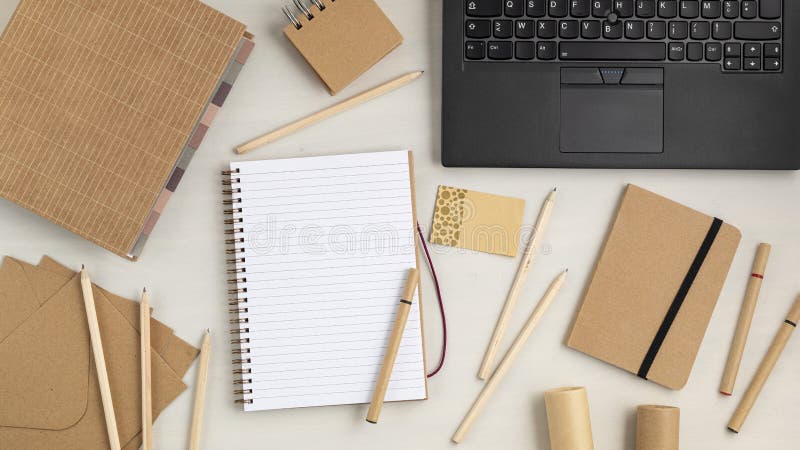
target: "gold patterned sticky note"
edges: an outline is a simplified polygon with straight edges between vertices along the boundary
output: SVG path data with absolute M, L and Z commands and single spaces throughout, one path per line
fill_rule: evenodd
M 445 186 L 439 186 L 430 238 L 430 243 L 508 256 L 516 257 L 525 204 L 525 200 Z

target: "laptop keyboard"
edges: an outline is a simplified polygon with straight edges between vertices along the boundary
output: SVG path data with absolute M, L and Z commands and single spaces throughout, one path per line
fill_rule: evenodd
M 783 0 L 484 0 L 465 0 L 465 36 L 464 61 L 492 61 L 528 63 L 609 61 L 719 64 L 725 72 L 781 72 L 783 63 L 782 30 Z

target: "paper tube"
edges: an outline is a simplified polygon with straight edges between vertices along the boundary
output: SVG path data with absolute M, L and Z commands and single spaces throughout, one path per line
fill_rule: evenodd
M 551 450 L 594 450 L 587 393 L 585 387 L 566 387 L 545 392 L 545 400 L 551 446 Z
M 679 450 L 680 409 L 676 407 L 653 405 L 638 406 L 637 415 L 636 450 Z

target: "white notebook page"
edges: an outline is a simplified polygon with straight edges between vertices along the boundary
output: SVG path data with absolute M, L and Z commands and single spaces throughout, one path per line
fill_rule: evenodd
M 251 341 L 240 346 L 251 350 L 243 367 L 252 373 L 243 377 L 252 381 L 245 396 L 245 411 L 346 404 L 369 403 L 392 328 L 408 269 L 416 267 L 415 242 L 408 151 L 374 153 L 234 163 L 230 164 L 240 182 L 233 186 L 242 189 L 232 197 L 241 198 L 239 219 L 237 238 L 243 238 L 244 260 L 237 268 L 245 270 L 240 297 L 248 311 L 239 316 L 248 320 L 249 333 L 241 336 Z M 416 294 L 386 397 L 387 401 L 426 399 L 426 382 L 419 303 Z

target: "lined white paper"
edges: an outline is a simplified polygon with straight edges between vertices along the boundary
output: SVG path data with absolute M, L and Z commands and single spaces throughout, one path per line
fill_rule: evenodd
M 408 151 L 231 163 L 238 194 L 240 213 L 235 213 L 237 237 L 245 241 L 236 246 L 245 249 L 237 268 L 244 271 L 239 297 L 247 311 L 240 314 L 250 332 L 240 336 L 250 341 L 240 346 L 251 350 L 243 367 L 252 371 L 243 377 L 253 382 L 245 386 L 245 411 L 363 403 L 370 401 L 391 331 L 408 270 L 416 266 L 414 225 Z M 387 401 L 415 400 L 427 398 L 419 303 L 415 297 L 386 397 Z

